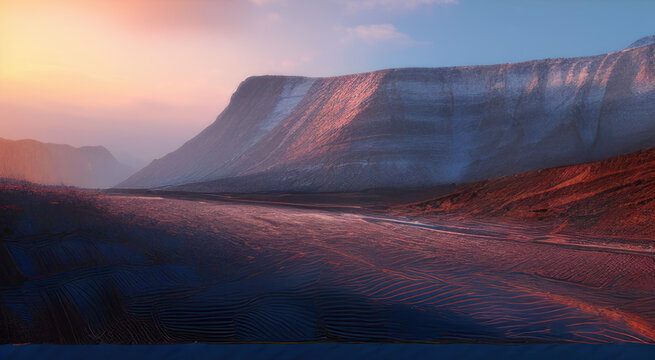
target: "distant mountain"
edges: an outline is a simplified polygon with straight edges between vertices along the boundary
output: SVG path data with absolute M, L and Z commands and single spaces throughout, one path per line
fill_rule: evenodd
M 352 191 L 372 188 L 417 187 L 454 183 L 465 183 L 546 168 L 594 161 L 655 146 L 655 45 L 646 45 L 598 56 L 562 59 L 549 59 L 502 65 L 437 68 L 392 69 L 360 74 L 326 78 L 263 76 L 247 78 L 238 88 L 227 107 L 214 123 L 177 150 L 152 163 L 118 186 L 126 188 L 159 188 L 219 192 L 286 191 Z
M 51 185 L 67 185 L 88 188 L 106 188 L 115 185 L 129 176 L 131 172 L 127 167 L 119 163 L 106 148 L 99 146 L 81 147 L 77 148 L 67 145 L 44 143 L 33 140 L 20 140 L 16 141 L 0 138 L 0 177 L 24 180 L 36 183 Z

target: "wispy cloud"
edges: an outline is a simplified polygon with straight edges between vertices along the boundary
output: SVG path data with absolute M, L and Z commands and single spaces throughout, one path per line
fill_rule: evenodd
M 288 58 L 281 61 L 279 65 L 282 69 L 287 70 L 295 70 L 299 67 L 311 61 L 311 57 L 308 55 L 303 55 L 298 58 Z
M 266 21 L 270 23 L 278 23 L 281 21 L 282 17 L 279 12 L 270 12 L 265 15 L 265 17 Z
M 286 2 L 286 0 L 248 0 L 252 3 L 256 5 L 261 5 L 259 6 L 267 5 L 271 4 L 282 3 Z
M 457 4 L 458 0 L 355 0 L 355 1 L 346 1 L 346 7 L 350 12 L 355 12 L 378 9 L 394 11 L 412 11 L 416 10 L 422 6 L 443 5 L 448 5 Z
M 346 40 L 350 41 L 355 40 L 360 40 L 368 43 L 391 42 L 395 42 L 393 43 L 408 45 L 418 43 L 408 35 L 399 31 L 393 24 L 372 24 L 370 25 L 361 25 L 344 29 L 346 36 Z

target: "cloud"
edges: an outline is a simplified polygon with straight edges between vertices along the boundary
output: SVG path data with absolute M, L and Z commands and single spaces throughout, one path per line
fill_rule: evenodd
M 407 35 L 401 32 L 392 24 L 372 24 L 370 25 L 361 25 L 345 29 L 346 35 L 346 39 L 349 40 L 355 39 L 364 41 L 368 43 L 387 42 L 392 42 L 404 44 L 411 44 L 416 42 Z
M 101 20 L 118 21 L 129 27 L 129 30 L 139 29 L 151 33 L 159 33 L 182 30 L 220 30 L 231 33 L 236 29 L 243 28 L 249 19 L 256 10 L 247 3 L 240 0 L 222 0 L 218 1 L 210 0 L 144 0 L 134 1 L 112 0 L 62 0 L 56 1 L 24 0 L 20 3 L 25 3 L 36 11 L 43 12 L 74 14 L 81 14 L 86 13 L 96 16 Z
M 295 70 L 299 67 L 311 61 L 311 57 L 308 55 L 303 55 L 296 59 L 285 59 L 281 61 L 279 65 L 282 69 L 287 71 L 291 70 Z
M 422 6 L 445 5 L 457 4 L 458 0 L 355 0 L 355 1 L 346 1 L 346 8 L 352 12 L 356 12 L 369 10 L 380 9 L 391 11 L 413 11 Z
M 280 22 L 282 18 L 280 14 L 276 12 L 269 12 L 271 13 L 267 13 L 265 16 L 266 21 L 270 23 L 278 23 Z
M 263 6 L 271 4 L 282 3 L 286 2 L 286 0 L 248 0 L 252 3 L 256 5 Z

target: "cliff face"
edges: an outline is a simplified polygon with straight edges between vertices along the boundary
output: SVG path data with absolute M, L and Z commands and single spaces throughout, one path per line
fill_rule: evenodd
M 121 184 L 127 188 L 172 187 L 185 190 L 238 192 L 261 191 L 347 191 L 387 187 L 410 187 L 469 182 L 550 167 L 594 161 L 655 146 L 655 45 L 647 45 L 599 56 L 564 59 L 550 59 L 503 65 L 438 68 L 396 69 L 329 78 L 266 76 L 249 78 L 240 85 L 227 108 L 214 123 L 179 149 L 154 162 Z
M 106 148 L 100 146 L 76 148 L 66 145 L 43 143 L 33 140 L 25 140 L 13 141 L 0 138 L 0 177 L 24 180 L 36 183 L 50 185 L 66 185 L 90 188 L 105 188 L 110 187 L 125 179 L 130 173 L 129 169 L 118 162 Z

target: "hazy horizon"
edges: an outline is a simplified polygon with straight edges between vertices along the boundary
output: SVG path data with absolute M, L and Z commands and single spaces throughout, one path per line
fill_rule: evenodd
M 107 147 L 121 162 L 145 163 L 176 149 L 211 123 L 227 104 L 238 84 L 248 76 L 270 74 L 328 76 L 402 67 L 433 67 L 517 62 L 535 59 L 594 55 L 619 50 L 640 38 L 655 33 L 650 16 L 655 9 L 655 4 L 633 1 L 619 3 L 582 1 L 574 3 L 540 1 L 525 4 L 515 1 L 489 2 L 470 0 L 367 0 L 351 2 L 337 0 L 320 2 L 285 0 L 216 1 L 96 1 L 66 0 L 55 3 L 33 0 L 14 2 L 0 0 L 0 113 L 0 137 L 17 140 L 26 138 L 75 146 L 101 145 Z

